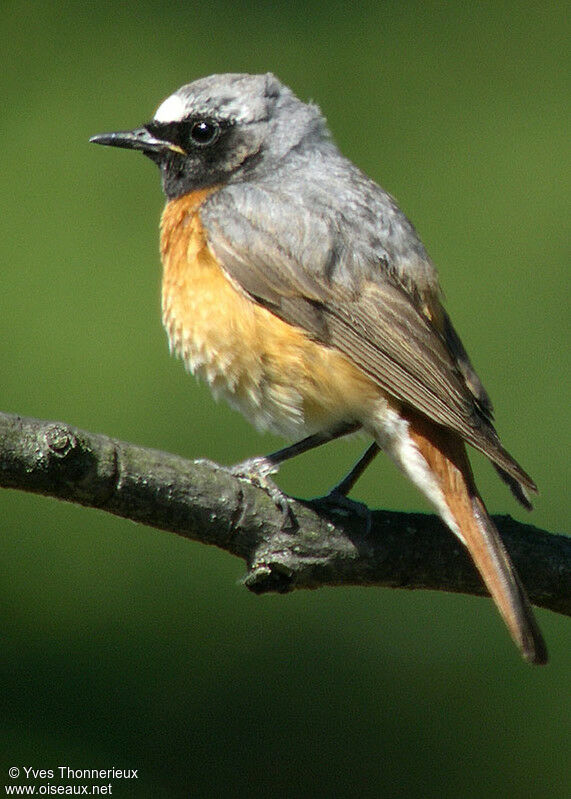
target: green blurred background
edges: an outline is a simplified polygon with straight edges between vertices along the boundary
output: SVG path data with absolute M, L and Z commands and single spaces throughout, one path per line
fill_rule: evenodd
M 0 340 L 1 410 L 68 422 L 140 444 L 229 463 L 281 446 L 280 440 L 260 436 L 239 416 L 213 401 L 169 354 L 159 315 L 158 219 L 163 203 L 156 167 L 134 154 L 91 147 L 91 134 L 138 125 L 179 85 L 214 71 L 273 71 L 301 97 L 319 102 L 343 151 L 399 199 L 438 265 L 451 314 L 494 401 L 502 440 L 538 481 L 541 491 L 533 517 L 524 516 L 483 458 L 474 457 L 479 484 L 489 506 L 558 533 L 567 528 L 568 382 L 568 246 L 567 117 L 568 34 L 563 3 L 321 2 L 94 3 L 4 2 L 0 7 L 2 172 Z M 9 767 L 139 768 L 137 784 L 114 782 L 113 795 L 143 797 L 240 796 L 569 797 L 570 786 L 569 622 L 548 612 L 537 612 L 553 658 L 546 669 L 532 669 L 521 662 L 490 601 L 457 596 L 374 589 L 339 589 L 255 598 L 238 584 L 244 565 L 222 552 L 99 513 L 11 491 L 0 494 L 3 730 L 0 785 Z M 362 443 L 335 444 L 284 467 L 279 479 L 285 490 L 307 497 L 325 491 L 358 456 Z M 380 458 L 358 485 L 354 495 L 374 507 L 426 509 L 416 492 Z

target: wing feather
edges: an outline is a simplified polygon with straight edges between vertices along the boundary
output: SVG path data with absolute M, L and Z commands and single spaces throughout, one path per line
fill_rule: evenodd
M 502 446 L 491 422 L 493 407 L 470 362 L 462 344 L 444 311 L 442 330 L 422 310 L 417 300 L 394 276 L 396 270 L 386 269 L 382 259 L 375 270 L 371 263 L 361 267 L 362 259 L 350 253 L 334 219 L 325 214 L 309 215 L 291 205 L 279 207 L 282 201 L 273 193 L 262 200 L 264 192 L 251 193 L 247 203 L 238 202 L 232 191 L 222 190 L 207 199 L 201 214 L 210 246 L 230 280 L 242 291 L 287 322 L 300 328 L 325 345 L 338 348 L 383 389 L 437 423 L 458 432 L 463 439 L 486 455 L 502 470 L 528 490 L 537 490 L 532 480 Z M 335 269 L 337 262 L 353 256 L 352 268 Z M 334 278 L 337 272 L 343 275 L 343 280 Z

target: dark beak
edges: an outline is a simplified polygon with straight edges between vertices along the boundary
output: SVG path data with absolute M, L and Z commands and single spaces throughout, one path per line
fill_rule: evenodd
M 159 139 L 152 135 L 147 128 L 142 127 L 129 131 L 114 132 L 96 135 L 90 138 L 90 142 L 103 145 L 129 149 L 140 150 L 147 154 L 163 152 L 167 149 L 181 154 L 185 154 L 181 148 L 171 142 Z

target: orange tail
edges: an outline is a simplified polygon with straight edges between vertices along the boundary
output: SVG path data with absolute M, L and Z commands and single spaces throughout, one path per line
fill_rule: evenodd
M 460 438 L 420 417 L 409 415 L 409 434 L 439 485 L 445 502 L 458 529 L 454 530 L 464 541 L 484 582 L 504 619 L 510 633 L 525 659 L 534 664 L 543 664 L 547 662 L 547 652 L 545 643 L 534 616 L 529 600 L 498 533 L 476 488 L 464 443 Z

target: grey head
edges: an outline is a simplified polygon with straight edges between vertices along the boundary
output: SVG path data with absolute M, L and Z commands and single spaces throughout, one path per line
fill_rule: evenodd
M 91 141 L 101 144 L 140 150 L 160 167 L 164 191 L 170 200 L 198 189 L 234 182 L 254 173 L 258 175 L 273 171 L 284 156 L 305 142 L 315 146 L 330 139 L 324 120 L 317 106 L 302 102 L 272 74 L 254 75 L 233 73 L 211 75 L 181 87 L 160 105 L 150 122 L 134 130 L 94 136 Z

